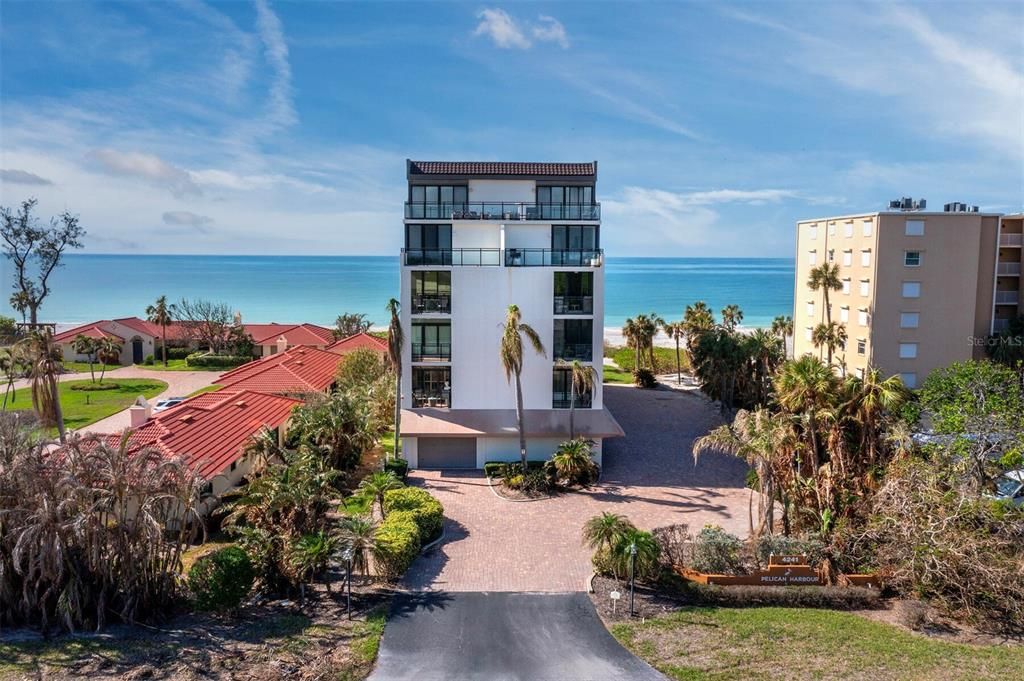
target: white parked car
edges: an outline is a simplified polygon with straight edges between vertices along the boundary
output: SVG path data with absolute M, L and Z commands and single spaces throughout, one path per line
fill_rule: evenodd
M 1009 501 L 1018 506 L 1024 506 L 1024 469 L 1020 469 L 1007 472 L 998 477 L 995 481 L 995 491 L 992 496 L 999 500 Z
M 171 408 L 185 401 L 186 398 L 182 397 L 173 397 L 167 398 L 158 401 L 153 409 L 154 413 L 163 411 Z

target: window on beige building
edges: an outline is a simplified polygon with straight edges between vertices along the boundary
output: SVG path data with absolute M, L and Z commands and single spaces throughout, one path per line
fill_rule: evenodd
M 813 331 L 812 327 L 806 327 L 805 332 L 805 339 L 808 341 L 812 341 L 813 337 Z
M 828 226 L 828 235 L 833 238 L 836 234 L 836 227 L 834 223 Z
M 811 225 L 808 230 L 810 239 L 815 240 L 817 239 L 817 225 Z
M 858 312 L 858 322 L 860 326 L 868 326 L 868 313 L 866 309 L 859 309 Z
M 905 266 L 910 267 L 916 267 L 920 266 L 921 262 L 921 251 L 905 251 Z
M 817 261 L 816 254 L 816 250 L 813 250 L 809 251 L 809 263 L 811 266 L 815 266 Z
M 905 236 L 924 236 L 925 224 L 924 220 L 906 220 L 905 225 Z
M 921 283 L 916 281 L 904 281 L 902 284 L 902 296 L 905 298 L 916 298 L 920 297 L 921 291 Z
M 853 238 L 854 227 L 852 222 L 844 223 L 844 236 L 847 238 Z
M 847 323 L 849 320 L 849 307 L 845 306 L 840 308 L 840 321 L 843 323 Z
M 868 248 L 868 250 L 861 250 L 861 266 L 868 267 L 870 266 L 871 258 L 871 252 Z
M 919 312 L 900 312 L 900 328 L 918 328 L 919 324 Z
M 917 357 L 918 345 L 916 342 L 899 343 L 899 358 L 904 359 L 914 359 Z
M 845 250 L 843 254 L 843 265 L 847 267 L 852 266 L 852 250 Z
M 857 339 L 857 355 L 866 355 L 866 339 Z
M 842 280 L 842 293 L 847 294 L 851 293 L 850 292 L 851 279 L 847 278 Z
M 904 373 L 900 373 L 900 377 L 905 387 L 909 389 L 913 389 L 916 388 L 917 382 L 917 374 L 914 372 L 908 372 Z
M 861 297 L 867 297 L 870 293 L 870 281 L 866 279 L 860 281 L 859 290 Z
M 862 224 L 862 230 L 863 236 L 868 237 L 872 235 L 872 220 L 864 220 Z
M 807 303 L 807 314 L 810 318 L 814 316 L 815 307 L 815 303 L 812 301 Z

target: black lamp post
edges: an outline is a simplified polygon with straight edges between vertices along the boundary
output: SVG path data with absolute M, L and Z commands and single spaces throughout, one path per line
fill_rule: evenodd
M 343 557 L 346 562 L 346 582 L 347 592 L 346 599 L 347 616 L 351 621 L 351 587 L 352 577 L 353 555 L 353 551 L 350 546 L 343 551 Z
M 637 547 L 635 542 L 632 542 L 629 548 L 630 554 L 630 596 L 629 613 L 631 617 L 635 616 L 634 605 L 635 583 L 635 565 L 637 553 Z

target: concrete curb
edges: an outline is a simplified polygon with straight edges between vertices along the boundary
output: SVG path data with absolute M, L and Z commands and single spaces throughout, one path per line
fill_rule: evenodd
M 421 548 L 420 555 L 425 555 L 426 553 L 434 548 L 446 539 L 446 528 L 443 521 L 441 535 L 436 539 Z

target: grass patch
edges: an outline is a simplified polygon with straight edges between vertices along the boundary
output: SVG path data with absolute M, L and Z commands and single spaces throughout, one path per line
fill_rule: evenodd
M 390 430 L 385 433 L 379 438 L 378 443 L 389 456 L 395 454 L 395 434 L 393 430 Z
M 373 503 L 373 499 L 367 496 L 357 495 L 353 495 L 344 499 L 338 511 L 350 515 L 362 515 L 369 514 Z
M 122 658 L 124 651 L 118 641 L 110 639 L 62 637 L 51 641 L 36 640 L 11 643 L 0 643 L 0 679 L 36 678 L 36 671 L 43 667 L 64 669 L 86 658 L 99 656 L 117 661 Z
M 74 373 L 80 373 L 89 374 L 90 372 L 89 364 L 86 362 L 62 362 L 63 366 L 66 371 Z M 99 363 L 94 363 L 93 368 L 97 377 L 101 374 L 101 368 L 105 368 L 106 373 L 123 367 L 118 364 L 101 366 Z
M 635 350 L 626 347 L 606 346 L 604 356 L 610 358 L 623 370 L 628 374 L 632 373 L 635 363 Z M 676 348 L 660 347 L 655 347 L 654 352 L 657 368 L 656 373 L 676 373 Z M 682 370 L 687 371 L 689 367 L 688 359 L 684 348 L 681 347 L 679 359 Z
M 671 678 L 685 681 L 766 678 L 809 679 L 832 678 L 909 679 L 943 679 L 947 678 L 1000 679 L 1018 675 L 1024 663 L 1024 648 L 1005 646 L 976 646 L 932 640 L 848 613 L 825 610 L 781 608 L 702 608 L 692 607 L 643 623 L 631 622 L 612 625 L 612 634 L 625 646 Z
M 185 359 L 169 359 L 167 367 L 157 358 L 152 365 L 137 365 L 144 369 L 158 371 L 197 371 L 222 372 L 240 365 L 236 363 L 228 363 L 223 366 L 202 366 L 188 365 Z
M 59 383 L 59 398 L 63 410 L 65 425 L 67 429 L 79 429 L 128 408 L 140 394 L 151 399 L 166 390 L 168 386 L 166 382 L 150 379 L 118 379 L 116 390 L 86 391 L 73 389 L 75 385 L 89 384 L 91 380 L 87 379 L 83 381 L 66 381 Z M 8 401 L 8 409 L 31 409 L 31 390 L 26 387 L 12 392 L 13 401 Z
M 191 397 L 202 394 L 212 392 L 219 390 L 222 386 L 215 384 L 206 386 L 192 392 L 186 397 Z
M 633 384 L 632 374 L 616 367 L 612 367 L 608 365 L 604 365 L 603 370 L 603 382 L 613 384 Z
M 376 659 L 379 649 L 380 642 L 385 628 L 386 620 L 386 611 L 382 608 L 369 614 L 366 621 L 357 625 L 352 634 L 351 650 L 356 661 L 362 665 L 372 664 Z

